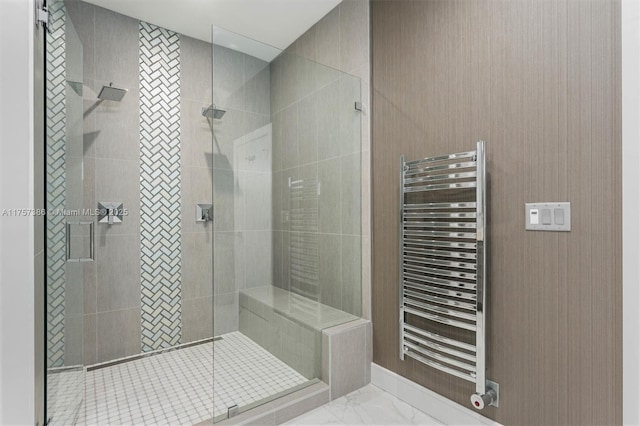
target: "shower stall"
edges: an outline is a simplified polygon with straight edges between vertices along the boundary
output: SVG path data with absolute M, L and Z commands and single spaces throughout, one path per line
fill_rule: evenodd
M 323 380 L 322 330 L 360 318 L 362 314 L 361 277 L 361 79 L 318 62 L 294 45 L 283 51 L 219 28 L 212 28 L 210 40 L 201 40 L 82 1 L 48 1 L 52 19 L 46 38 L 46 299 L 46 416 L 51 425 L 88 424 L 193 424 L 205 421 L 220 421 Z

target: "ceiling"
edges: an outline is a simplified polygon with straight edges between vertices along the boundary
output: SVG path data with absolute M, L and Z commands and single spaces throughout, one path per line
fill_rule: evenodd
M 268 61 L 274 58 L 280 51 L 288 46 L 338 4 L 342 0 L 83 0 L 95 5 L 181 33 L 188 36 L 210 42 L 212 38 L 212 25 L 216 27 L 215 43 L 232 48 Z

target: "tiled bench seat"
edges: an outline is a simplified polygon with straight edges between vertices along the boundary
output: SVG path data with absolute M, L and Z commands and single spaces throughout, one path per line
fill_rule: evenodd
M 273 286 L 265 286 L 242 290 L 239 296 L 240 317 L 239 322 L 240 331 L 307 378 L 320 378 L 322 374 L 322 330 L 359 319 L 358 317 L 304 297 Z

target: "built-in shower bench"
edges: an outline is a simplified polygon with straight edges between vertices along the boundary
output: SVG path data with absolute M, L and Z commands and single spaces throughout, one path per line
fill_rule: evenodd
M 308 379 L 320 378 L 330 386 L 330 399 L 336 398 L 365 385 L 370 381 L 371 343 L 371 322 L 332 307 L 277 287 L 263 286 L 240 291 L 239 298 L 240 319 L 239 324 L 240 331 Z
M 240 291 L 240 306 L 249 307 L 254 312 L 258 313 L 268 311 L 273 311 L 286 318 L 312 329 L 320 331 L 341 324 L 359 319 L 359 317 L 305 297 L 274 286 L 261 286 Z

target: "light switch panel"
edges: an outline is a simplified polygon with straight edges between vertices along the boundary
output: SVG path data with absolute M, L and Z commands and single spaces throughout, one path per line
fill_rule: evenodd
M 559 203 L 525 203 L 525 227 L 527 230 L 542 231 L 571 231 L 571 211 L 569 202 L 563 202 Z

